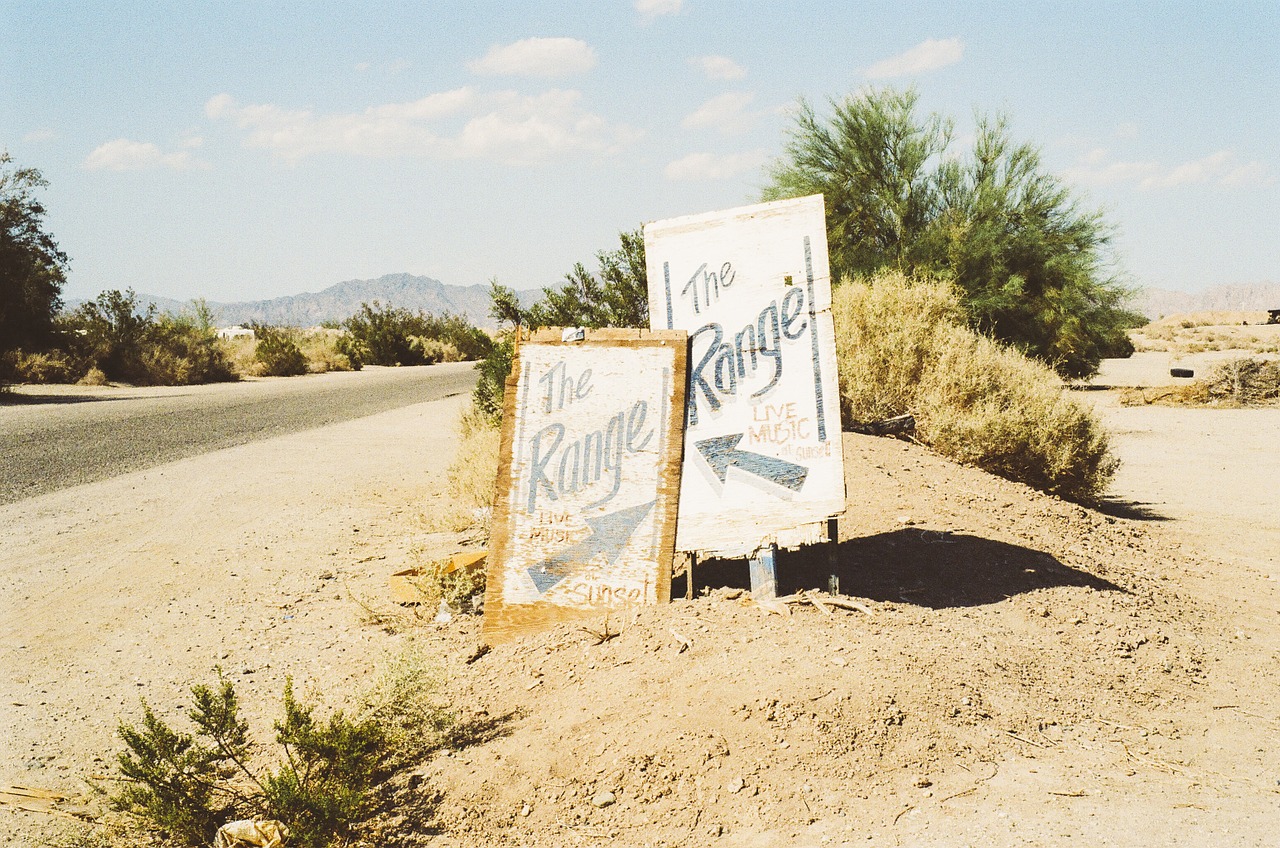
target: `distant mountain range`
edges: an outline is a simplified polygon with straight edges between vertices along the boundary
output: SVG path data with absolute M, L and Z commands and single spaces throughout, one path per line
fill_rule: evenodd
M 490 306 L 489 289 L 484 285 L 459 286 L 445 284 L 432 278 L 401 273 L 385 275 L 375 279 L 340 282 L 321 291 L 248 302 L 208 302 L 216 323 L 223 326 L 256 322 L 273 325 L 308 327 L 327 321 L 342 321 L 359 311 L 361 304 L 377 301 L 382 304 L 440 315 L 447 312 L 465 317 L 478 327 L 493 329 L 497 324 L 488 314 Z M 176 314 L 190 309 L 191 302 L 147 294 L 138 293 L 138 302 L 155 304 L 158 311 Z M 537 298 L 541 292 L 521 292 L 522 297 Z M 82 301 L 67 301 L 66 308 L 73 309 Z
M 463 316 L 479 327 L 493 330 L 497 324 L 489 315 L 490 302 L 488 286 L 482 285 L 460 286 L 446 284 L 432 278 L 401 273 L 384 275 L 375 279 L 340 282 L 321 291 L 248 302 L 208 302 L 218 326 L 258 322 L 267 324 L 307 327 L 326 321 L 341 321 L 356 313 L 362 304 L 378 301 L 382 304 L 435 314 L 450 313 Z M 1228 284 L 1213 286 L 1197 294 L 1151 287 L 1141 290 L 1134 307 L 1150 319 L 1181 313 L 1208 311 L 1252 311 L 1280 308 L 1280 282 L 1261 282 L 1252 284 Z M 138 294 L 140 303 L 153 303 L 160 312 L 178 313 L 190 307 L 190 302 L 146 294 Z M 527 306 L 541 297 L 541 289 L 518 292 Z M 69 300 L 66 308 L 73 309 L 83 301 Z
M 1138 311 L 1150 319 L 1155 320 L 1165 316 L 1194 312 L 1217 311 L 1256 311 L 1280 308 L 1280 282 L 1260 282 L 1252 284 L 1226 284 L 1213 286 L 1199 293 L 1192 293 L 1154 288 L 1147 288 L 1141 291 L 1135 305 Z

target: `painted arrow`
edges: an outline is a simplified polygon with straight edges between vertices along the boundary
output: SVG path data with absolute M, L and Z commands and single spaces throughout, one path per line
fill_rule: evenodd
M 728 469 L 734 467 L 794 491 L 800 491 L 807 476 L 808 468 L 782 459 L 736 449 L 744 434 L 739 433 L 716 437 L 696 442 L 696 447 L 722 483 L 726 481 Z
M 569 575 L 575 567 L 589 562 L 603 554 L 611 566 L 616 561 L 630 540 L 636 529 L 655 505 L 655 500 L 602 516 L 584 519 L 591 532 L 585 537 L 539 565 L 527 570 L 539 593 L 543 594 Z

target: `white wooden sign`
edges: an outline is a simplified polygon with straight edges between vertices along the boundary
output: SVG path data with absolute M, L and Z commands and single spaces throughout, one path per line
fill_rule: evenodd
M 614 609 L 669 601 L 682 445 L 680 431 L 684 407 L 687 340 L 685 332 L 617 330 L 577 332 L 577 341 L 563 342 L 560 330 L 544 331 L 520 346 L 506 392 L 503 437 L 485 603 L 484 632 L 491 643 L 567 620 L 599 615 Z
M 823 197 L 819 195 L 649 223 L 644 227 L 651 327 L 688 330 L 690 343 L 685 449 L 676 549 L 718 556 L 748 556 L 770 542 L 786 547 L 820 541 L 824 528 L 818 523 L 845 510 L 845 497 L 838 389 Z

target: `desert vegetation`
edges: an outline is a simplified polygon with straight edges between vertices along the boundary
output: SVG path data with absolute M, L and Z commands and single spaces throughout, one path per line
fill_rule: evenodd
M 1125 331 L 1146 321 L 1127 307 L 1131 294 L 1115 271 L 1110 249 L 1112 229 L 1100 212 L 1083 210 L 1066 185 L 1043 168 L 1037 147 L 1014 141 L 1007 117 L 979 117 L 972 149 L 960 157 L 951 152 L 955 121 L 942 115 L 919 116 L 915 90 L 871 89 L 831 101 L 828 115 L 802 99 L 796 107 L 784 151 L 769 169 L 765 200 L 824 194 L 833 281 L 846 277 L 873 280 L 882 269 L 946 278 L 956 286 L 968 326 L 1047 364 L 1068 379 L 1094 375 L 1102 358 L 1128 355 L 1132 350 Z
M 157 836 L 167 844 L 201 846 L 210 844 L 220 824 L 244 818 L 279 820 L 288 828 L 288 845 L 309 848 L 349 844 L 388 799 L 382 790 L 393 776 L 439 749 L 459 742 L 458 725 L 441 696 L 443 678 L 412 645 L 388 662 L 367 691 L 356 700 L 350 715 L 339 709 L 320 717 L 315 706 L 296 696 L 292 680 L 286 682 L 281 702 L 282 714 L 274 723 L 275 747 L 254 743 L 231 681 L 219 674 L 216 685 L 197 684 L 190 688 L 191 706 L 184 714 L 189 729 L 176 728 L 145 702 L 139 724 L 122 722 L 118 733 L 125 746 L 117 758 L 120 788 L 109 795 L 110 807 L 124 815 L 123 836 Z
M 1104 430 L 1090 410 L 1069 395 L 1054 370 L 968 328 L 960 295 L 949 281 L 883 273 L 873 278 L 847 281 L 832 294 L 843 414 L 846 425 L 911 413 L 917 420 L 916 437 L 942 454 L 1009 479 L 1075 500 L 1092 501 L 1101 495 L 1116 468 Z
M 1121 403 L 1132 406 L 1154 404 L 1176 406 L 1208 406 L 1234 408 L 1280 405 L 1280 359 L 1242 356 L 1217 362 L 1207 376 L 1183 385 L 1154 388 L 1131 388 L 1121 394 Z
M 179 315 L 160 313 L 151 305 L 143 306 L 134 292 L 110 290 L 72 311 L 54 315 L 46 339 L 33 349 L 16 348 L 0 353 L 5 380 L 26 383 L 79 383 L 93 385 L 120 382 L 138 385 L 184 385 L 238 380 L 242 377 L 285 376 L 361 369 L 364 365 L 418 365 L 470 360 L 485 356 L 493 346 L 489 336 L 459 316 L 437 316 L 379 304 L 363 304 L 360 312 L 339 326 L 304 329 L 252 323 L 253 335 L 220 339 L 210 308 L 199 299 Z
M 341 350 L 354 361 L 377 365 L 420 365 L 441 362 L 468 361 L 483 358 L 490 352 L 492 342 L 489 336 L 462 317 L 448 314 L 436 316 L 421 311 L 415 312 L 375 301 L 372 305 L 364 302 L 359 312 L 341 323 L 346 334 L 341 343 Z
M 1130 331 L 1130 337 L 1137 352 L 1197 353 L 1211 351 L 1228 351 L 1237 350 L 1260 354 L 1280 354 L 1280 325 L 1268 325 L 1266 311 L 1222 311 L 1200 312 L 1163 317 Z

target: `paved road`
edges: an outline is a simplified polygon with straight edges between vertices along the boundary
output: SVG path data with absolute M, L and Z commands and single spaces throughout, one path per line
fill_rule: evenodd
M 380 412 L 471 391 L 477 375 L 471 362 L 410 368 L 369 368 L 357 373 L 351 372 L 195 387 L 82 389 L 77 387 L 25 387 L 0 404 L 0 504 L 13 503 L 34 496 L 245 443 L 372 415 Z

